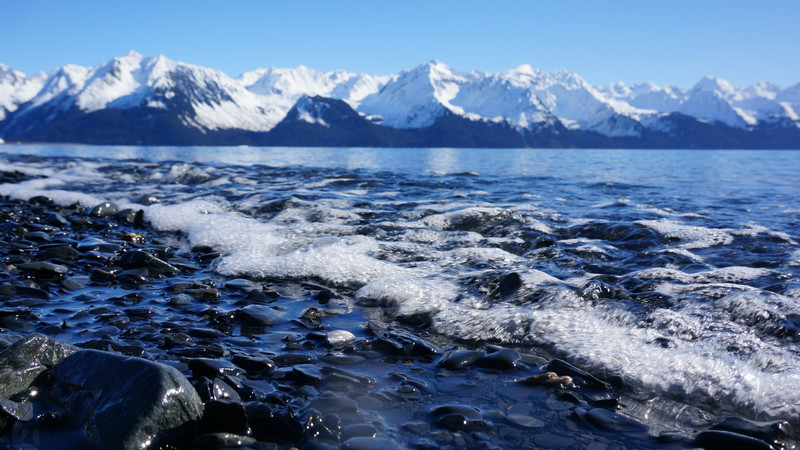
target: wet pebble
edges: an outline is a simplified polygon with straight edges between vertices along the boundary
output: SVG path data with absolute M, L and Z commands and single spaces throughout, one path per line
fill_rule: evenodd
M 698 434 L 692 443 L 692 447 L 700 448 L 707 450 L 725 450 L 736 449 L 759 450 L 774 450 L 774 447 L 762 440 L 749 436 L 728 431 L 718 430 L 709 430 Z
M 355 437 L 360 437 L 373 438 L 377 436 L 378 432 L 374 426 L 370 424 L 351 424 L 353 425 L 348 425 L 342 428 L 342 434 L 341 438 L 345 441 L 348 439 Z
M 178 269 L 148 252 L 141 250 L 129 250 L 118 259 L 117 264 L 126 269 L 141 268 L 147 269 L 151 276 L 173 273 L 179 273 Z
M 225 449 L 245 447 L 257 444 L 258 441 L 255 438 L 248 436 L 237 435 L 229 433 L 209 433 L 198 436 L 194 442 L 194 448 L 201 449 Z
M 239 354 L 237 355 L 233 355 L 232 362 L 248 372 L 248 374 L 259 374 L 271 371 L 275 368 L 275 363 L 271 360 L 265 357 Z
M 438 365 L 449 370 L 459 370 L 477 361 L 485 356 L 485 352 L 474 350 L 457 350 L 446 353 L 444 357 L 438 362 Z
M 242 435 L 247 434 L 249 428 L 248 424 L 246 411 L 244 406 L 241 402 L 233 401 L 226 399 L 211 399 L 205 402 L 203 410 L 203 414 L 200 426 L 204 431 L 228 433 Z
M 304 364 L 313 362 L 315 358 L 311 355 L 302 353 L 284 353 L 275 356 L 272 359 L 276 365 L 281 366 L 292 366 L 298 364 Z
M 93 207 L 87 214 L 92 217 L 106 217 L 110 216 L 119 211 L 119 207 L 115 204 L 110 202 L 104 202 Z
M 648 430 L 648 426 L 627 416 L 604 409 L 600 408 L 587 408 L 577 407 L 573 410 L 573 414 L 584 422 L 602 429 L 623 432 L 643 432 Z
M 389 450 L 400 449 L 397 443 L 391 440 L 382 438 L 366 437 L 359 436 L 351 438 L 343 442 L 339 449 L 346 450 Z
M 518 414 L 508 414 L 506 417 L 509 421 L 517 425 L 527 428 L 541 428 L 545 426 L 545 423 L 541 420 L 531 416 Z
M 282 313 L 270 307 L 262 305 L 249 305 L 235 311 L 235 316 L 237 320 L 243 323 L 255 326 L 270 326 L 282 320 Z
M 37 275 L 46 276 L 59 276 L 68 273 L 69 269 L 65 266 L 48 262 L 38 261 L 36 262 L 25 263 L 15 266 L 20 270 Z
M 510 370 L 517 367 L 520 356 L 514 349 L 503 348 L 486 355 L 480 358 L 476 363 L 479 367 L 496 370 Z
M 355 339 L 355 335 L 347 330 L 334 330 L 326 333 L 326 340 L 329 345 L 334 346 L 340 346 L 345 344 Z
M 234 375 L 240 375 L 244 373 L 244 371 L 230 362 L 225 360 L 206 358 L 195 358 L 188 361 L 188 366 L 189 368 L 195 376 L 201 376 L 214 377 L 214 376 L 227 374 Z
M 715 430 L 727 431 L 752 437 L 777 445 L 786 445 L 790 444 L 794 441 L 795 437 L 793 430 L 790 424 L 786 421 L 764 422 L 759 423 L 736 417 L 727 417 L 712 426 L 710 429 Z

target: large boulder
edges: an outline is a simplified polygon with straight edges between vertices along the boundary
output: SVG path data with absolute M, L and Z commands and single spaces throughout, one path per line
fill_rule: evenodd
M 61 342 L 40 334 L 32 334 L 17 341 L 0 354 L 0 398 L 7 399 L 26 390 L 36 377 L 47 369 L 53 368 L 68 356 L 79 349 L 75 346 Z
M 140 358 L 124 356 L 108 352 L 87 349 L 78 351 L 65 358 L 51 373 L 49 378 L 42 387 L 36 409 L 62 409 L 58 413 L 65 417 L 65 422 L 77 427 L 82 435 L 78 440 L 92 447 L 123 449 L 140 449 L 149 447 L 156 437 L 198 423 L 202 415 L 202 403 L 196 391 L 186 378 L 173 367 Z M 27 427 L 46 428 L 48 423 L 28 423 Z

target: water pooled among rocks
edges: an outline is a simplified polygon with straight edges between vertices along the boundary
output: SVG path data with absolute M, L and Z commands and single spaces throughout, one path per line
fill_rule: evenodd
M 341 149 L 211 149 L 12 146 L 0 159 L 0 245 L 4 256 L 0 280 L 0 376 L 4 380 L 0 416 L 3 445 L 133 447 L 164 445 L 215 448 L 273 443 L 279 447 L 310 444 L 348 447 L 493 447 L 600 448 L 622 444 L 639 448 L 715 448 L 716 442 L 787 449 L 794 446 L 793 428 L 800 426 L 800 184 L 797 152 L 678 152 Z M 110 393 L 146 392 L 124 378 L 161 380 L 147 385 L 159 409 L 142 402 L 109 414 Z M 144 417 L 139 428 L 128 427 L 127 416 Z

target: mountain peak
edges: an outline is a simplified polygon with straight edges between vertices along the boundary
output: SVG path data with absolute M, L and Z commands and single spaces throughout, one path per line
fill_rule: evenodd
M 734 94 L 735 90 L 729 82 L 723 79 L 711 76 L 705 76 L 699 81 L 695 85 L 692 90 L 698 92 L 715 92 L 723 96 Z
M 611 138 L 641 136 L 640 130 L 647 128 L 660 132 L 671 129 L 670 115 L 677 112 L 704 123 L 721 123 L 746 131 L 763 123 L 800 124 L 800 85 L 785 89 L 763 82 L 746 88 L 735 88 L 725 80 L 705 76 L 692 90 L 646 83 L 628 86 L 621 82 L 597 87 L 565 68 L 546 73 L 525 63 L 499 74 L 482 71 L 458 72 L 436 58 L 395 75 L 381 76 L 350 73 L 343 70 L 323 72 L 301 65 L 291 69 L 274 68 L 253 70 L 233 79 L 218 70 L 177 62 L 162 55 L 149 57 L 133 51 L 94 67 L 67 65 L 49 74 L 31 78 L 0 64 L 0 133 L 5 133 L 15 123 L 34 123 L 17 119 L 36 116 L 43 125 L 67 112 L 82 114 L 109 109 L 125 111 L 138 109 L 178 117 L 177 123 L 203 131 L 228 129 L 267 132 L 283 120 L 295 105 L 306 121 L 315 121 L 325 99 L 342 103 L 375 124 L 407 130 L 436 126 L 441 120 L 500 125 L 523 133 L 554 126 Z

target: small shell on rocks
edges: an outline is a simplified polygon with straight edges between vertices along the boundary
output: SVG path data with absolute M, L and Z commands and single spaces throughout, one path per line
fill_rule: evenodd
M 542 374 L 529 377 L 519 380 L 521 382 L 525 384 L 553 386 L 558 386 L 562 388 L 567 388 L 573 386 L 573 381 L 572 377 L 566 375 L 560 376 L 554 372 L 547 372 Z

